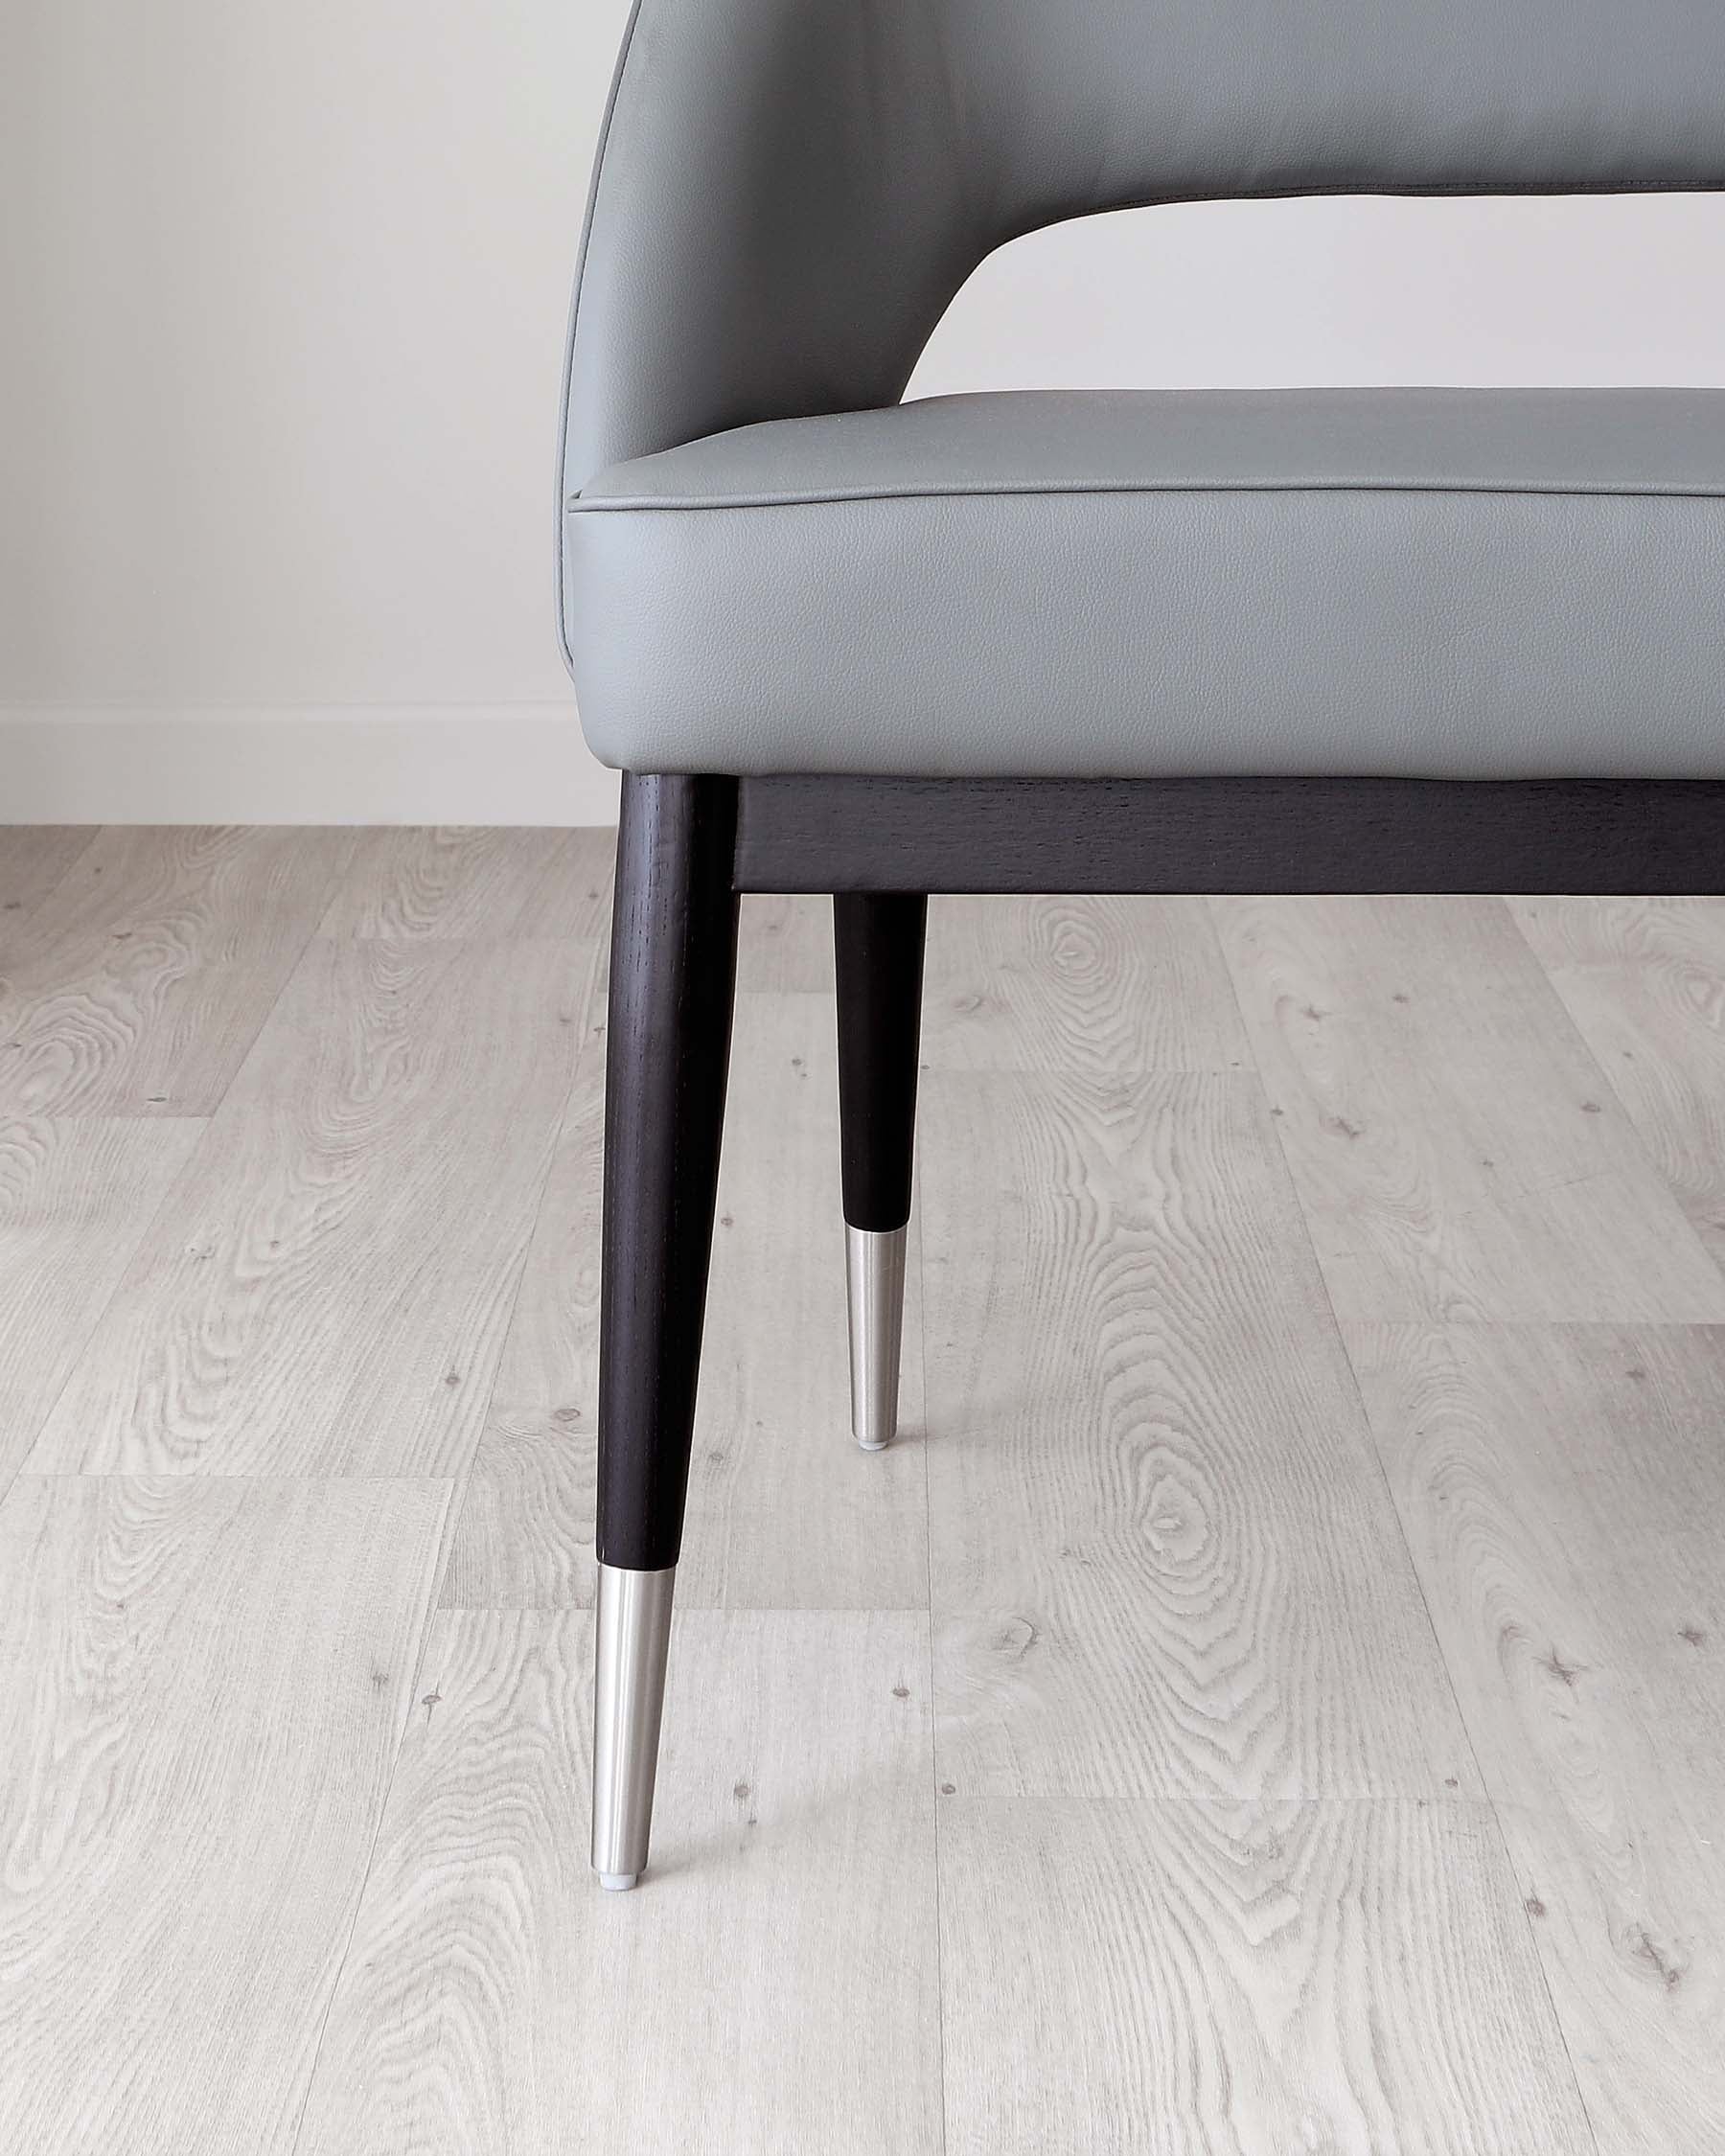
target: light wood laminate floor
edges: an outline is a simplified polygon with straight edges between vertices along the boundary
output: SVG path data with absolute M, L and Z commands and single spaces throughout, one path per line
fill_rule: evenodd
M 0 831 L 0 2150 L 50 2156 L 546 2156 L 582 2148 L 745 2156 L 1037 2156 L 1046 2152 L 1718 2156 L 1725 2135 L 1725 903 L 1564 899 L 934 901 L 901 1443 L 873 1458 L 848 1441 L 828 908 L 817 900 L 746 901 L 731 1100 L 652 1874 L 633 1896 L 601 1895 L 586 1869 L 598 1221 L 610 835 L 593 832 Z

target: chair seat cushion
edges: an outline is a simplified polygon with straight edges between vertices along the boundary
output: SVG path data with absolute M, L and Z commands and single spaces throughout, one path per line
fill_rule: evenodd
M 1725 776 L 1725 390 L 1023 392 L 959 397 L 739 428 L 609 470 L 567 505 L 568 615 L 583 726 L 601 757 L 631 769 L 965 775 Z

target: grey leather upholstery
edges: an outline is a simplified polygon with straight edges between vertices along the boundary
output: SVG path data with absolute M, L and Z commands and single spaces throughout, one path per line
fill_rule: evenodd
M 1350 397 L 1264 400 L 1250 422 L 1216 400 L 975 400 L 889 413 L 932 328 L 972 267 L 1007 238 L 1063 218 L 1133 202 L 1328 191 L 1490 192 L 1725 186 L 1725 7 L 1704 0 L 639 0 L 613 91 L 576 288 L 563 460 L 565 634 L 587 736 L 607 759 L 635 768 L 1120 772 L 1158 770 L 1719 771 L 1720 546 L 1714 400 L 1629 398 L 1576 421 L 1574 401 Z M 1490 484 L 1523 428 L 1541 444 L 1538 483 Z
M 571 622 L 586 730 L 598 754 L 633 768 L 1097 776 L 1185 775 L 1690 776 L 1725 773 L 1725 391 L 1050 393 L 958 398 L 746 427 L 613 468 L 591 481 L 569 519 Z

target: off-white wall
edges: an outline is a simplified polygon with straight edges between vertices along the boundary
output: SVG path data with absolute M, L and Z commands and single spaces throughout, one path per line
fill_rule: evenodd
M 612 785 L 579 746 L 552 625 L 550 530 L 557 372 L 586 177 L 627 0 L 12 0 L 0 30 L 0 267 L 8 299 L 0 365 L 0 816 L 586 820 L 610 812 Z M 1580 201 L 1208 204 L 1091 220 L 1018 242 L 978 271 L 925 356 L 912 393 L 1004 384 L 1451 380 L 1725 382 L 1725 204 L 1706 196 Z
M 559 366 L 586 177 L 628 0 L 8 0 L 0 10 L 0 206 L 7 324 L 0 345 L 6 498 L 0 591 L 1 814 L 579 818 L 610 814 L 615 787 L 582 749 L 554 631 L 551 551 Z
M 937 332 L 911 384 L 911 395 L 1033 382 L 1045 386 L 1240 386 L 1379 383 L 1725 385 L 1725 196 L 1692 195 L 1408 200 L 1367 198 L 1186 205 L 1081 220 L 1013 242 L 978 269 Z

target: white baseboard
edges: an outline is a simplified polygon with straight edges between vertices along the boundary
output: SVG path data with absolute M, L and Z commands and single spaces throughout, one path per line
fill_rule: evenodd
M 586 749 L 572 704 L 289 707 L 0 706 L 0 823 L 176 823 L 583 825 L 615 822 L 618 780 Z

